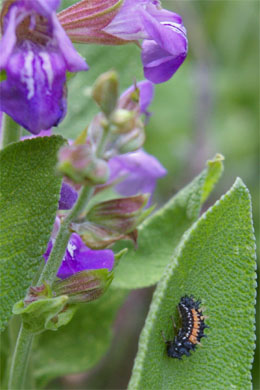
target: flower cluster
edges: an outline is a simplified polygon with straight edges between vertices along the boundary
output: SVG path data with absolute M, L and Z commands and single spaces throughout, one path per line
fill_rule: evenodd
M 90 126 L 88 136 L 76 141 L 60 150 L 58 169 L 65 175 L 65 179 L 70 181 L 70 185 L 65 181 L 63 181 L 60 197 L 59 208 L 64 210 L 72 207 L 77 197 L 77 193 L 72 186 L 73 181 L 77 188 L 85 183 L 96 186 L 97 193 L 111 186 L 122 198 L 117 198 L 96 204 L 88 211 L 87 215 L 76 222 L 70 224 L 70 228 L 73 233 L 71 237 L 61 265 L 57 274 L 57 278 L 66 279 L 80 272 L 106 268 L 109 272 L 113 269 L 115 258 L 112 250 L 106 248 L 120 239 L 129 239 L 136 242 L 136 228 L 149 213 L 150 209 L 143 209 L 151 202 L 151 198 L 154 191 L 157 179 L 165 175 L 166 171 L 156 158 L 139 148 L 131 152 L 121 154 L 115 151 L 114 137 L 117 140 L 136 129 L 137 121 L 141 127 L 141 116 L 148 117 L 148 109 L 153 97 L 153 85 L 147 81 L 140 82 L 127 89 L 115 102 L 113 109 L 108 112 L 105 104 L 106 96 L 102 94 L 103 89 L 98 80 L 96 84 L 98 94 L 94 92 L 96 99 L 107 114 L 99 113 Z M 100 136 L 99 132 L 108 126 L 108 121 L 111 128 L 111 137 L 103 151 L 103 155 L 107 157 L 107 161 L 101 160 L 107 167 L 109 174 L 104 184 L 97 186 L 101 170 L 95 167 L 96 155 Z M 52 236 L 44 256 L 47 262 L 53 247 L 60 225 L 59 218 L 57 218 Z M 109 74 L 101 75 L 101 83 L 110 83 Z M 120 115 L 127 120 L 115 121 Z M 114 90 L 113 82 L 110 87 Z M 113 81 L 115 75 L 111 75 Z
M 166 175 L 166 170 L 155 158 L 144 151 L 145 126 L 150 116 L 148 109 L 153 98 L 154 84 L 164 82 L 171 78 L 186 58 L 188 45 L 185 28 L 179 15 L 162 8 L 159 0 L 83 0 L 56 14 L 61 0 L 5 0 L 1 14 L 2 38 L 0 42 L 1 55 L 0 60 L 1 81 L 0 86 L 0 111 L 6 113 L 35 136 L 50 135 L 52 126 L 57 126 L 66 114 L 66 72 L 88 71 L 88 65 L 73 47 L 72 42 L 120 45 L 135 43 L 141 48 L 141 56 L 146 80 L 134 84 L 119 97 L 118 75 L 111 71 L 100 76 L 93 87 L 92 96 L 101 110 L 94 118 L 86 130 L 74 141 L 65 146 L 59 151 L 57 171 L 63 178 L 60 194 L 59 207 L 60 213 L 56 220 L 51 238 L 44 256 L 46 264 L 50 263 L 59 236 L 60 224 L 78 199 L 78 191 L 88 187 L 92 188 L 94 203 L 66 225 L 71 234 L 64 256 L 56 276 L 61 279 L 56 287 L 60 294 L 72 294 L 76 285 L 83 289 L 75 292 L 79 301 L 89 300 L 100 295 L 111 282 L 115 260 L 111 245 L 120 239 L 130 239 L 136 244 L 138 226 L 151 211 L 152 196 L 158 179 Z M 114 199 L 96 201 L 100 192 L 109 188 L 114 190 Z M 34 290 L 30 299 L 34 300 L 39 291 Z

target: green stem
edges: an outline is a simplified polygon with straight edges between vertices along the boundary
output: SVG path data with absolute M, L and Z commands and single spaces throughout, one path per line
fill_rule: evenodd
M 9 351 L 6 369 L 4 375 L 3 384 L 2 382 L 3 388 L 3 389 L 7 389 L 8 387 L 9 378 L 12 361 L 12 357 L 14 352 L 18 333 L 19 333 L 19 329 L 21 325 L 21 322 L 20 317 L 16 316 L 12 316 L 9 322 L 8 330 L 9 346 Z
M 25 329 L 22 324 L 20 330 L 17 340 L 16 345 L 14 352 L 11 366 L 9 379 L 8 390 L 18 390 L 23 389 L 24 379 L 25 381 L 25 375 L 28 363 L 29 354 L 31 347 L 33 335 Z
M 3 126 L 2 136 L 1 145 L 2 149 L 11 143 L 16 142 L 20 140 L 21 132 L 21 126 L 17 123 L 10 117 L 6 114 L 4 115 Z

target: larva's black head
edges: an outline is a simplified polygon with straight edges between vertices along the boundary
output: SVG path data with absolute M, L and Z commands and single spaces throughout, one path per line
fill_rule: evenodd
M 199 307 L 201 303 L 201 301 L 199 300 L 196 301 L 192 295 L 189 296 L 185 295 L 185 296 L 181 298 L 180 303 L 191 309 L 192 308 L 199 309 Z
M 195 345 L 188 341 L 182 342 L 180 342 L 176 337 L 174 341 L 167 341 L 166 343 L 167 355 L 172 358 L 176 358 L 181 359 L 183 355 L 190 356 L 190 351 L 192 351 L 195 349 Z
M 181 359 L 181 358 L 184 353 L 182 352 L 182 348 L 175 343 L 177 342 L 169 341 L 166 344 L 167 353 L 169 357 Z

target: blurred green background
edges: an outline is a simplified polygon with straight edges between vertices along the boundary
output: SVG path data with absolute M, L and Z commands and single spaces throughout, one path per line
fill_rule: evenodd
M 225 172 L 206 208 L 230 188 L 236 177 L 240 176 L 248 187 L 252 196 L 255 229 L 257 239 L 259 235 L 259 58 L 259 1 L 198 1 L 181 1 L 167 0 L 162 2 L 163 6 L 182 15 L 188 33 L 189 43 L 189 54 L 184 64 L 169 82 L 155 87 L 155 98 L 151 108 L 153 114 L 147 128 L 146 150 L 157 157 L 168 170 L 168 175 L 158 183 L 157 191 L 154 199 L 158 205 L 162 204 L 186 184 L 203 169 L 206 160 L 212 158 L 217 152 L 225 155 Z M 73 389 L 126 389 L 137 348 L 138 338 L 147 313 L 153 289 L 146 289 L 132 292 L 119 313 L 115 326 L 115 338 L 109 352 L 95 369 L 85 374 L 69 376 L 51 383 L 48 388 Z M 139 49 L 133 45 L 118 47 L 108 47 L 77 45 L 78 49 L 88 62 L 90 69 L 87 73 L 77 74 L 68 84 L 68 116 L 55 132 L 72 138 L 86 127 L 97 108 L 90 98 L 91 86 L 99 74 L 112 68 L 117 69 L 120 75 L 122 91 L 132 83 L 135 77 L 140 81 L 143 77 Z M 260 389 L 259 379 L 257 375 L 259 360 L 259 350 L 257 350 L 253 373 L 255 390 Z M 63 1 L 63 7 L 71 5 L 71 1 Z

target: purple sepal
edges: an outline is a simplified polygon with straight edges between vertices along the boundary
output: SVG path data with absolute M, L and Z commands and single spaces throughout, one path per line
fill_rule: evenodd
M 18 0 L 11 3 L 4 3 L 3 24 L 3 34 L 0 44 L 0 69 L 6 71 L 7 79 L 0 83 L 0 110 L 8 114 L 17 122 L 33 134 L 37 134 L 41 131 L 57 125 L 62 120 L 66 113 L 66 71 L 74 72 L 88 69 L 84 60 L 75 50 L 65 32 L 61 26 L 54 11 L 60 1 L 52 0 L 47 2 L 42 0 L 26 1 Z
M 73 275 L 78 272 L 86 270 L 93 270 L 106 268 L 109 272 L 113 269 L 114 263 L 114 255 L 113 251 L 109 249 L 101 250 L 92 250 L 87 247 L 83 242 L 78 234 L 73 233 L 70 239 L 62 262 L 57 274 L 57 277 L 64 279 Z M 46 262 L 47 261 L 51 251 L 53 244 L 50 240 L 47 250 L 43 256 Z
M 130 196 L 142 193 L 146 193 L 153 194 L 157 180 L 158 179 L 166 175 L 167 171 L 166 170 L 155 157 L 140 149 L 136 152 L 128 153 L 114 157 L 109 160 L 110 175 L 109 182 L 121 181 L 115 186 L 116 191 L 123 196 Z M 149 204 L 151 202 L 151 198 Z
M 62 210 L 68 210 L 72 208 L 78 197 L 78 194 L 76 190 L 74 190 L 74 188 L 68 184 L 64 182 L 63 181 L 60 193 L 59 205 L 59 209 Z

